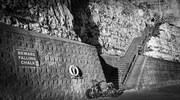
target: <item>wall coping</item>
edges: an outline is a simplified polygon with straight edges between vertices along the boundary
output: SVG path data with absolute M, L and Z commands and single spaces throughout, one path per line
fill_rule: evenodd
M 177 62 L 168 60 L 157 58 L 152 57 L 148 56 L 145 56 L 145 57 L 156 60 L 163 61 L 170 63 L 180 64 L 180 62 Z
M 52 36 L 45 34 L 40 33 L 33 31 L 31 31 L 23 29 L 9 25 L 8 25 L 4 23 L 1 23 L 0 21 L 0 30 L 5 30 L 9 32 L 22 34 L 23 35 L 32 36 L 33 37 L 44 38 L 52 40 L 57 40 L 69 42 L 78 44 L 83 45 L 85 45 L 91 47 L 96 47 L 92 45 L 91 45 L 81 42 L 77 41 L 64 38 L 53 36 Z
M 119 56 L 106 54 L 99 54 L 102 56 L 106 57 L 110 57 L 122 59 L 124 56 Z

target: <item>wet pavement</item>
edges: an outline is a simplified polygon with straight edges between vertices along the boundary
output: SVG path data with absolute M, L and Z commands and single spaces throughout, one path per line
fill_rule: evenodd
M 180 85 L 176 86 L 172 86 L 160 88 L 151 90 L 142 90 L 138 91 L 130 90 L 126 90 L 121 96 L 114 98 L 107 97 L 103 98 L 91 99 L 82 99 L 85 100 L 180 100 Z

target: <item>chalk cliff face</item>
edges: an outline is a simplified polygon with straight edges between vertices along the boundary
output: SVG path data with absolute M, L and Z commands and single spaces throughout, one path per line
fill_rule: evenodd
M 141 36 L 143 31 L 147 25 L 152 27 L 159 23 L 163 24 L 158 28 L 162 30 L 159 32 L 158 37 L 153 35 L 147 45 L 151 49 L 156 46 L 155 42 L 150 41 L 166 41 L 166 44 L 161 43 L 161 48 L 167 48 L 169 52 L 173 51 L 176 54 L 168 53 L 168 58 L 173 56 L 178 54 L 178 34 L 178 30 L 175 34 L 168 31 L 180 29 L 175 26 L 180 26 L 180 21 L 179 17 L 180 15 L 179 4 L 180 4 L 178 0 L 85 0 L 53 0 L 50 2 L 47 0 L 0 0 L 0 22 L 1 22 L 29 30 L 35 31 L 43 34 L 47 34 L 58 37 L 63 38 L 67 38 L 73 40 L 79 41 L 100 47 L 100 53 L 114 55 L 123 56 L 134 38 Z M 152 56 L 149 52 L 146 52 L 145 55 Z M 165 38 L 167 33 L 169 37 Z M 161 53 L 158 49 L 156 52 Z M 173 24 L 174 26 L 169 25 Z
M 83 42 L 88 43 L 94 45 L 100 45 L 102 48 L 101 52 L 105 54 L 123 56 L 134 38 L 142 35 L 141 31 L 142 32 L 146 26 L 145 23 L 152 24 L 150 20 L 153 16 L 149 15 L 149 13 L 147 13 L 147 9 L 140 9 L 136 4 L 136 3 L 125 0 L 90 0 L 88 6 L 86 10 L 80 8 L 77 13 L 79 14 L 73 14 L 75 18 L 77 18 L 82 19 L 82 23 L 79 23 L 74 26 L 76 31 L 79 35 L 81 38 Z M 88 10 L 90 12 L 87 14 Z
M 180 61 L 180 29 L 179 27 L 180 23 L 179 19 L 180 15 L 180 11 L 179 7 L 180 4 L 178 0 L 174 0 L 172 1 L 168 0 L 159 2 L 158 0 L 154 0 L 150 3 L 149 1 L 149 5 L 155 6 L 150 10 L 155 13 L 159 16 L 158 20 L 156 22 L 160 25 L 157 25 L 154 31 L 154 32 L 147 43 L 148 51 L 147 51 L 144 53 L 145 55 L 157 58 L 174 61 Z M 145 1 L 147 0 L 143 0 Z
M 123 56 L 127 49 L 131 43 L 133 38 L 140 36 L 141 36 L 141 31 L 143 31 L 145 27 L 145 21 L 144 14 L 143 10 L 138 9 L 137 7 L 130 2 L 110 0 L 92 0 L 89 6 L 90 8 L 91 13 L 92 17 L 92 21 L 96 24 L 99 30 L 99 35 L 100 33 L 99 39 L 98 37 L 99 42 L 103 48 L 102 47 L 102 52 L 108 54 L 114 55 L 118 55 Z
M 53 36 L 61 37 L 62 38 L 66 38 L 74 40 L 78 40 L 78 38 L 74 31 L 73 30 L 73 25 L 72 20 L 73 22 L 73 16 L 70 11 L 70 6 L 71 2 L 68 0 L 50 0 L 52 1 L 46 0 L 0 0 L 0 22 L 1 22 L 14 26 L 19 27 L 24 29 L 29 30 L 35 31 L 43 34 L 47 34 Z
M 172 1 L 168 0 L 151 0 L 153 1 L 147 0 L 138 0 L 134 1 L 120 0 L 90 0 L 86 10 L 82 9 L 79 10 L 78 14 L 73 17 L 78 18 L 82 19 L 82 23 L 80 23 L 75 26 L 78 31 L 76 31 L 84 42 L 87 43 L 94 45 L 98 45 L 102 46 L 102 53 L 106 54 L 122 56 L 124 55 L 131 42 L 134 38 L 143 35 L 142 31 L 145 29 L 146 25 L 150 26 L 155 27 L 156 24 L 163 23 L 168 23 L 165 25 L 172 24 L 178 27 L 179 23 L 179 15 L 180 17 L 179 2 L 176 0 Z M 168 28 L 171 30 L 172 26 Z M 175 45 L 172 43 L 168 45 Z M 171 54 L 168 55 L 171 56 Z M 156 44 L 151 44 L 154 45 Z
M 147 46 L 149 50 L 143 54 L 145 54 L 145 55 L 157 58 L 161 58 L 166 60 L 179 61 L 180 61 L 180 29 L 175 26 L 173 26 L 167 23 L 163 23 L 165 24 L 160 25 L 159 29 L 156 34 L 157 34 L 156 36 L 152 36 L 148 42 L 147 41 Z
M 27 1 L 21 0 L 6 0 L 8 1 L 1 0 L 1 8 L 0 12 L 1 12 L 0 22 L 1 22 L 29 30 L 35 31 L 44 34 L 48 34 L 54 36 L 80 41 L 93 45 L 102 47 L 102 51 L 99 52 L 114 55 L 118 55 L 123 56 L 131 42 L 134 37 L 141 36 L 141 32 L 145 27 L 145 21 L 144 11 L 136 7 L 133 3 L 123 0 L 89 0 L 85 1 L 81 0 L 52 0 L 52 3 L 45 0 L 31 0 Z

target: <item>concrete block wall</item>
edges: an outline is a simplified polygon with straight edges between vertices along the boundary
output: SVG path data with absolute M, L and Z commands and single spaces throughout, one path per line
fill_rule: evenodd
M 68 40 L 37 33 L 31 31 L 27 31 L 0 23 L 0 100 L 40 100 L 44 99 L 49 100 L 74 100 L 82 98 L 85 98 L 85 90 L 91 86 L 91 79 L 95 79 L 99 81 L 105 80 L 104 74 L 99 59 L 97 52 L 95 47 L 75 41 Z M 32 50 L 36 50 L 38 55 L 40 65 L 39 67 L 31 66 L 18 66 L 15 64 L 14 49 L 19 48 Z M 79 79 L 72 79 L 69 70 L 69 65 L 74 65 L 78 67 L 82 73 L 82 79 L 78 78 Z
M 173 85 L 177 85 L 180 84 L 180 63 L 164 60 L 158 59 L 156 58 L 146 57 L 145 60 L 146 58 L 144 66 L 142 73 L 140 77 L 140 81 L 138 86 L 139 89 L 148 89 L 161 87 Z

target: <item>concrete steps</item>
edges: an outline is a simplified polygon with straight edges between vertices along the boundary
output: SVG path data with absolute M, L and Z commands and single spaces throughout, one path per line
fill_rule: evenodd
M 127 79 L 128 79 L 131 72 L 129 72 L 130 70 L 133 66 L 131 66 L 135 63 L 136 59 L 137 55 L 138 57 L 138 46 L 137 48 L 138 44 L 140 44 L 142 40 L 142 37 L 136 37 L 138 38 L 134 38 L 125 55 L 123 58 L 123 60 L 121 64 L 121 68 L 125 68 L 124 69 L 120 74 L 119 72 L 119 76 L 122 78 L 118 79 L 122 81 L 121 82 L 124 86 L 126 83 Z
M 143 52 L 145 44 L 149 36 L 148 29 L 149 28 L 146 28 L 143 33 L 141 37 L 138 37 L 134 38 L 127 51 L 124 56 L 120 66 L 122 66 L 120 67 L 125 69 L 122 71 L 120 71 L 119 76 L 120 77 L 119 79 L 123 85 L 125 85 L 130 89 L 135 88 L 138 81 L 138 78 L 141 72 L 142 68 L 141 68 L 144 61 L 144 57 L 139 55 L 140 54 Z M 138 54 L 138 50 L 140 51 Z
M 145 57 L 143 56 L 138 56 L 136 61 L 133 66 L 131 70 L 130 75 L 126 82 L 126 87 L 125 85 L 126 89 L 135 89 L 137 86 L 139 79 L 139 78 L 141 75 L 142 69 L 143 71 L 143 66 L 145 59 Z

